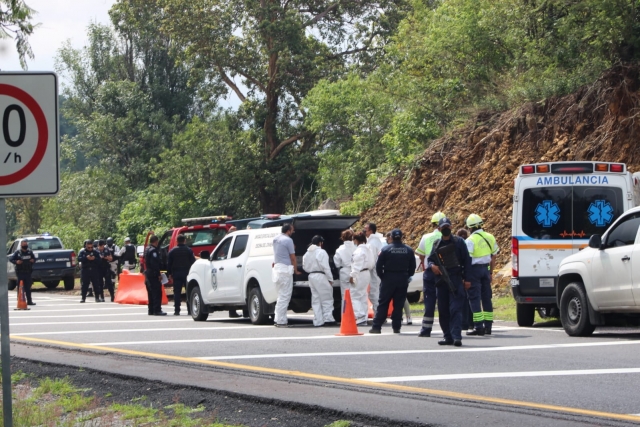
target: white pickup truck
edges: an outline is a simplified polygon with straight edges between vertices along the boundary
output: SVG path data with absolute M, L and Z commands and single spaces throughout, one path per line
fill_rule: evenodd
M 246 309 L 253 324 L 265 324 L 274 312 L 277 293 L 272 277 L 273 249 L 272 244 L 273 238 L 280 234 L 280 227 L 243 230 L 234 232 L 225 237 L 210 255 L 204 251 L 192 266 L 187 279 L 187 288 L 188 302 L 191 306 L 193 320 L 202 321 L 207 319 L 209 313 L 234 309 Z M 311 294 L 308 282 L 308 274 L 302 271 L 302 257 L 315 234 L 323 235 L 325 241 L 325 250 L 329 253 L 331 267 L 334 277 L 334 315 L 341 316 L 341 300 L 339 282 L 339 271 L 333 263 L 333 255 L 341 243 L 340 234 L 358 221 L 358 217 L 337 216 L 323 217 L 309 217 L 294 218 L 292 222 L 296 230 L 292 237 L 295 245 L 298 268 L 303 274 L 294 276 L 294 287 L 289 309 L 297 313 L 305 313 L 311 309 Z
M 640 319 L 640 207 L 629 210 L 620 216 L 602 236 L 595 234 L 591 236 L 588 247 L 564 259 L 560 264 L 556 292 L 561 321 L 567 334 L 573 336 L 589 336 L 597 326 L 619 322 L 621 318 L 628 324 L 637 324 Z

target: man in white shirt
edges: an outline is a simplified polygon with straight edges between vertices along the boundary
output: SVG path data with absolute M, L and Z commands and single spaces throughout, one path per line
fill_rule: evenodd
M 287 313 L 289 304 L 292 296 L 293 284 L 293 274 L 300 274 L 297 267 L 294 244 L 291 236 L 295 231 L 293 225 L 287 223 L 282 226 L 280 235 L 276 236 L 273 240 L 274 260 L 272 271 L 272 279 L 276 287 L 278 294 L 276 305 L 274 318 L 276 327 L 288 327 Z

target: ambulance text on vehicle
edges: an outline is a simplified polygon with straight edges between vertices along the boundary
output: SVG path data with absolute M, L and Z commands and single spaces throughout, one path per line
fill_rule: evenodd
M 517 304 L 517 318 L 519 326 L 532 326 L 536 308 L 544 315 L 557 315 L 556 288 L 559 264 L 563 259 L 587 246 L 591 234 L 601 234 L 625 211 L 639 204 L 640 194 L 638 190 L 640 174 L 630 175 L 625 164 L 602 162 L 551 162 L 521 166 L 515 184 L 513 203 L 512 232 L 512 292 Z

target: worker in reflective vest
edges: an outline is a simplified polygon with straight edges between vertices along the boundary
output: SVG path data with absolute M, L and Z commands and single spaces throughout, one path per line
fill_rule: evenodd
M 466 240 L 467 248 L 472 259 L 471 274 L 471 286 L 467 293 L 473 314 L 474 330 L 466 333 L 470 336 L 479 336 L 490 335 L 493 321 L 492 292 L 491 286 L 492 276 L 495 264 L 495 257 L 499 250 L 495 237 L 491 234 L 484 231 L 482 218 L 476 214 L 470 214 L 466 221 L 466 225 L 471 231 L 471 235 Z

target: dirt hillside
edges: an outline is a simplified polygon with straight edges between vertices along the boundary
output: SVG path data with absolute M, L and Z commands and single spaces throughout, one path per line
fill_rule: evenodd
M 362 214 L 362 219 L 376 222 L 381 230 L 387 231 L 395 227 L 401 227 L 407 236 L 407 243 L 415 247 L 420 237 L 428 228 L 431 215 L 438 210 L 445 212 L 454 222 L 454 228 L 462 227 L 469 213 L 478 213 L 485 220 L 485 229 L 495 235 L 501 248 L 500 266 L 509 261 L 513 184 L 520 165 L 527 163 L 566 160 L 592 160 L 624 162 L 632 172 L 640 170 L 640 66 L 621 65 L 606 72 L 600 79 L 570 95 L 527 104 L 517 109 L 493 115 L 481 114 L 465 126 L 434 142 L 425 152 L 414 170 L 388 178 L 380 188 L 380 193 L 374 206 Z

